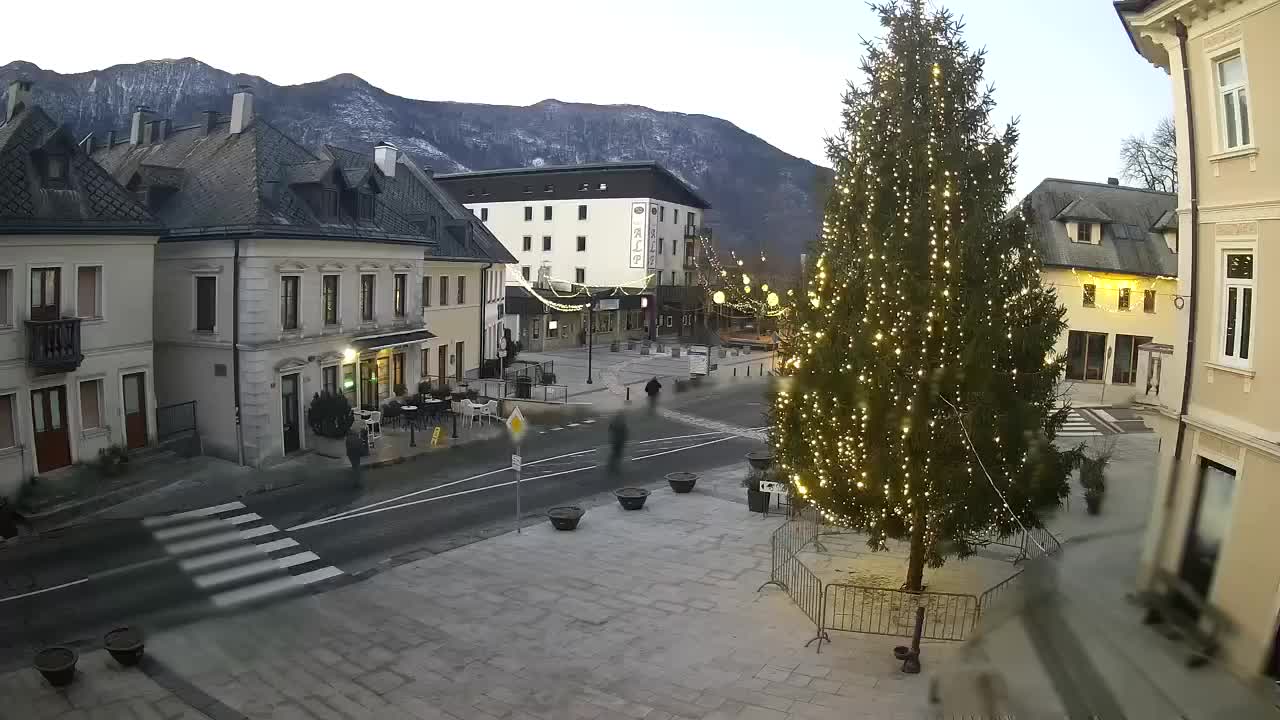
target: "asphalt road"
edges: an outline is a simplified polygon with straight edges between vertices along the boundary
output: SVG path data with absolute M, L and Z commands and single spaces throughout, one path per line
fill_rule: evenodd
M 349 471 L 314 471 L 303 485 L 244 498 L 212 498 L 205 490 L 196 505 L 176 505 L 167 516 L 87 522 L 0 550 L 0 667 L 26 661 L 35 647 L 52 643 L 95 644 L 103 631 L 129 622 L 153 629 L 218 612 L 238 612 L 252 606 L 354 580 L 385 567 L 513 529 L 515 522 L 515 489 L 509 445 L 504 439 L 473 444 L 365 473 L 360 487 L 353 485 Z M 523 523 L 541 522 L 547 509 L 628 484 L 647 485 L 674 471 L 697 471 L 735 462 L 759 443 L 730 433 L 691 426 L 638 410 L 628 413 L 629 442 L 620 478 L 606 471 L 609 417 L 525 437 L 521 493 Z M 759 381 L 722 386 L 663 398 L 682 413 L 749 428 L 763 426 L 764 384 Z

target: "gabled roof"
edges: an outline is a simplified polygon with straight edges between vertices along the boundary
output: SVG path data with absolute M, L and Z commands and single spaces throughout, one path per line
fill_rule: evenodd
M 1153 231 L 1160 232 L 1171 230 L 1176 231 L 1178 228 L 1177 214 L 1175 208 L 1165 212 L 1156 222 L 1151 228 Z
M 82 151 L 64 128 L 60 128 L 39 106 L 24 106 L 11 119 L 0 126 L 0 233 L 58 232 L 73 233 L 157 234 L 159 226 L 154 217 L 136 198 Z M 69 156 L 67 188 L 47 189 L 42 186 L 41 173 L 34 160 L 50 150 Z
M 1055 219 L 1066 221 L 1079 221 L 1108 223 L 1112 218 L 1086 199 L 1081 197 L 1073 201 L 1057 215 Z
M 1064 267 L 1151 276 L 1177 276 L 1177 255 L 1170 250 L 1161 233 L 1152 229 L 1169 212 L 1176 211 L 1177 195 L 1136 188 L 1088 182 L 1050 178 L 1043 181 L 1023 201 L 1031 231 L 1036 240 L 1042 262 L 1047 267 Z M 1082 199 L 1108 219 L 1102 226 L 1102 238 L 1100 244 L 1077 243 L 1068 237 L 1065 223 L 1061 218 L 1067 208 Z

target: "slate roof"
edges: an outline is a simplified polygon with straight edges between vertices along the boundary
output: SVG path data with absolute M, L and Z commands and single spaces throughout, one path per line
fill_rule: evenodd
M 1055 219 L 1066 221 L 1102 222 L 1103 223 L 1112 222 L 1112 218 L 1087 199 L 1081 197 L 1073 201 L 1057 215 Z
M 142 204 L 78 147 L 65 128 L 61 128 L 38 105 L 22 106 L 11 120 L 0 125 L 0 233 L 22 233 L 41 232 L 76 233 L 157 234 L 160 228 L 155 218 Z M 44 189 L 35 161 L 45 150 L 56 150 L 69 156 L 68 188 Z
M 1168 214 L 1176 210 L 1177 195 L 1136 188 L 1050 178 L 1043 181 L 1023 201 L 1033 235 L 1037 241 L 1042 263 L 1051 267 L 1065 267 L 1151 276 L 1177 276 L 1177 256 L 1168 247 L 1159 228 Z M 1065 222 L 1060 218 L 1072 204 L 1086 205 L 1109 218 L 1102 225 L 1102 239 L 1098 245 L 1073 242 L 1067 235 Z

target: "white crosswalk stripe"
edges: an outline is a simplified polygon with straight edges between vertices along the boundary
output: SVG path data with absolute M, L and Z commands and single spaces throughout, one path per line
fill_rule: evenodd
M 166 553 L 177 560 L 178 567 L 189 576 L 196 587 L 209 592 L 209 600 L 216 607 L 229 608 L 299 592 L 314 584 L 344 575 L 342 570 L 325 564 L 318 555 L 300 546 L 301 545 L 238 501 L 168 515 L 145 518 L 142 522 Z
M 1060 438 L 1070 438 L 1099 437 L 1104 434 L 1090 423 L 1076 410 L 1071 410 L 1068 414 L 1066 420 L 1057 435 Z

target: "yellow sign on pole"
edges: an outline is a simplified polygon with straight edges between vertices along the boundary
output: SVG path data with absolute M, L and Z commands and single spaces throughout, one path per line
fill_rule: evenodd
M 431 445 L 434 447 L 438 446 L 443 436 L 443 431 L 441 426 L 435 426 L 432 434 Z
M 528 425 L 519 407 L 517 405 L 507 419 L 506 424 L 510 436 L 514 444 L 518 446 L 525 433 L 527 432 Z

